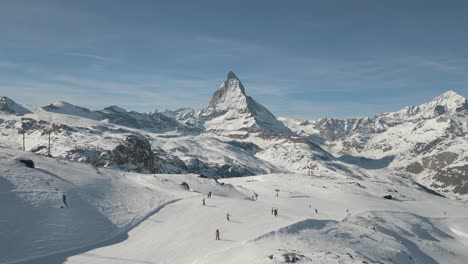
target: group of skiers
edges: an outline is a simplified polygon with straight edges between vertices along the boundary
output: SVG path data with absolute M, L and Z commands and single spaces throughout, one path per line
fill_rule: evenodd
M 206 201 L 204 197 L 202 200 L 202 205 L 205 206 L 206 205 Z M 207 196 L 207 198 L 211 198 L 212 196 L 212 195 L 211 191 L 210 191 Z
M 215 238 L 216 240 L 220 240 L 220 233 L 219 229 L 216 229 L 215 234 Z M 211 198 L 212 196 L 212 192 L 210 191 L 209 193 L 208 191 L 207 198 Z M 206 201 L 204 197 L 202 200 L 202 205 L 204 206 L 206 205 Z M 228 212 L 226 215 L 227 221 L 230 221 L 230 215 Z
M 272 216 L 273 214 L 276 218 L 278 215 L 278 209 L 273 207 L 271 213 L 272 211 Z
M 272 207 L 271 212 L 271 214 L 275 217 L 279 216 L 278 215 L 278 208 Z M 216 229 L 215 234 L 215 238 L 216 240 L 220 240 L 220 233 L 219 229 Z M 252 200 L 257 200 L 258 196 L 258 194 L 254 193 L 253 197 L 252 195 Z M 227 212 L 226 217 L 227 221 L 230 221 L 230 214 L 228 213 Z M 204 206 L 206 205 L 206 201 L 204 197 L 202 200 L 203 207 Z M 210 191 L 207 196 L 207 198 L 211 198 L 212 197 L 212 193 Z M 276 192 L 276 196 L 278 197 L 279 190 L 275 190 Z M 318 214 L 318 209 L 315 208 L 315 213 Z M 349 209 L 347 209 L 346 213 L 349 213 Z M 311 205 L 309 205 L 309 208 L 311 208 Z

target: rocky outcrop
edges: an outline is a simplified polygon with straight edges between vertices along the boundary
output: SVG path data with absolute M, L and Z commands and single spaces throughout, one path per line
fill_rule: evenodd
M 462 164 L 464 165 L 452 166 L 437 170 L 433 178 L 436 181 L 431 184 L 431 187 L 438 189 L 447 190 L 456 194 L 464 195 L 468 195 L 468 164 Z
M 125 142 L 117 146 L 112 152 L 112 163 L 123 169 L 140 172 L 147 173 L 157 173 L 162 170 L 157 165 L 157 159 L 155 155 L 152 150 L 151 145 L 148 140 L 141 136 L 137 135 L 130 135 L 126 138 Z

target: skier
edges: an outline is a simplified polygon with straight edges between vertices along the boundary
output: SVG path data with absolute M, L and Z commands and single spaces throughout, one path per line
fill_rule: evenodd
M 203 206 L 205 206 L 205 198 L 203 198 L 202 201 Z
M 274 211 L 274 216 L 277 217 L 278 213 L 278 209 L 275 208 Z
M 212 195 L 211 191 L 210 191 L 207 196 L 207 198 L 211 198 L 211 193 Z
M 68 208 L 68 206 L 66 200 L 66 196 L 64 193 L 62 196 L 62 201 L 64 205 Z
M 228 222 L 229 220 L 230 222 L 230 216 L 228 212 L 226 216 Z
M 219 229 L 216 229 L 215 233 L 216 237 L 216 240 L 220 240 L 220 233 Z
M 318 214 L 318 210 L 316 208 L 315 210 L 316 214 Z

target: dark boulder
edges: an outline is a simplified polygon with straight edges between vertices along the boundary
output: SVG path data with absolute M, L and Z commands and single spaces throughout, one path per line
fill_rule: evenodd
M 391 200 L 393 199 L 393 196 L 391 195 L 386 195 L 384 196 L 383 197 L 383 198 Z
M 26 167 L 33 168 L 35 168 L 34 162 L 32 160 L 26 159 L 23 159 L 19 160 L 19 162 L 24 163 Z
M 184 189 L 189 190 L 190 190 L 190 188 L 188 184 L 189 183 L 183 182 L 182 181 L 181 185 Z

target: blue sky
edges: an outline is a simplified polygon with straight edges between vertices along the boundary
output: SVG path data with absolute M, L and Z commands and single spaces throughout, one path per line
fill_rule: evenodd
M 0 95 L 5 95 L 20 103 L 42 105 L 61 100 L 94 109 L 116 104 L 129 110 L 148 111 L 187 107 L 200 108 L 207 105 L 212 94 L 224 79 L 229 70 L 233 70 L 244 83 L 247 93 L 266 106 L 276 115 L 302 118 L 367 116 L 382 111 L 393 111 L 407 105 L 422 103 L 447 90 L 453 90 L 464 96 L 468 94 L 468 1 L 333 1 L 212 1 L 92 0 L 68 1 L 2 0 L 0 11 Z

